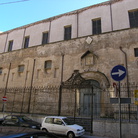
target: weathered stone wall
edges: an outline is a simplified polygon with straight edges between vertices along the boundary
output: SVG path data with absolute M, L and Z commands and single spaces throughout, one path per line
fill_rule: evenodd
M 89 37 L 84 37 L 67 41 L 63 41 L 55 43 L 47 44 L 43 46 L 39 46 L 13 51 L 8 53 L 4 53 L 0 55 L 0 67 L 2 67 L 2 73 L 0 76 L 0 87 L 6 87 L 6 82 L 8 87 L 19 87 L 30 86 L 33 78 L 33 86 L 59 85 L 61 82 L 61 75 L 63 74 L 63 81 L 67 80 L 75 70 L 79 70 L 79 71 L 85 79 L 93 79 L 98 81 L 102 86 L 106 85 L 108 79 L 111 85 L 113 81 L 111 78 L 110 72 L 113 67 L 119 64 L 125 66 L 125 57 L 124 53 L 120 50 L 120 46 L 127 55 L 128 69 L 129 82 L 137 82 L 138 78 L 137 74 L 138 68 L 138 58 L 134 56 L 134 48 L 138 48 L 138 28 L 133 28 L 135 29 L 130 29 L 119 31 L 102 34 L 93 36 L 89 36 L 92 41 L 89 45 L 85 40 Z M 89 65 L 85 65 L 83 62 L 83 59 L 87 58 L 87 54 L 82 58 L 82 56 L 89 50 L 93 58 L 93 63 Z M 52 60 L 52 67 L 50 71 L 46 74 L 44 67 L 44 62 L 48 60 Z M 25 65 L 24 71 L 21 73 L 18 72 L 18 65 Z M 125 78 L 122 82 L 123 83 L 127 82 Z M 64 58 L 62 63 L 62 56 L 64 53 Z M 63 67 L 63 73 L 62 71 L 62 65 Z M 9 77 L 7 76 L 9 72 Z M 11 67 L 10 65 L 11 62 Z M 33 71 L 34 68 L 34 73 Z
M 51 43 L 59 41 L 64 41 L 64 27 L 69 26 L 73 27 L 72 28 L 71 35 L 71 39 L 91 35 L 93 30 L 92 25 L 92 20 L 99 19 L 100 17 L 101 21 L 101 25 L 102 33 L 118 30 L 129 28 L 130 28 L 130 25 L 128 13 L 130 11 L 132 11 L 138 8 L 138 1 L 136 0 L 111 0 L 113 1 L 109 1 L 90 6 L 77 10 L 60 15 L 53 17 L 27 25 L 17 28 L 8 31 L 0 34 L 0 53 L 7 52 L 8 50 L 9 41 L 13 40 L 13 49 L 11 50 L 16 50 L 24 48 L 24 37 L 28 36 L 30 37 L 29 42 L 29 47 L 31 47 L 42 44 L 42 38 L 43 32 L 48 32 L 49 34 L 49 43 Z

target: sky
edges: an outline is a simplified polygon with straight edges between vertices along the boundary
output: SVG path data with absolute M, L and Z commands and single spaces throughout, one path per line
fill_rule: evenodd
M 0 0 L 0 32 L 4 32 L 15 28 L 19 27 L 45 19 L 58 15 L 73 11 L 79 9 L 92 5 L 103 2 L 107 1 L 109 0 Z

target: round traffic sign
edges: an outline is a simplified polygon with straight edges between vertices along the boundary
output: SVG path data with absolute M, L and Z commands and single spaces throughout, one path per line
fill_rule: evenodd
M 5 96 L 4 95 L 2 99 L 5 103 L 7 101 L 7 97 Z
M 126 70 L 124 66 L 118 65 L 114 67 L 111 72 L 111 77 L 116 81 L 120 81 L 124 79 L 126 75 Z

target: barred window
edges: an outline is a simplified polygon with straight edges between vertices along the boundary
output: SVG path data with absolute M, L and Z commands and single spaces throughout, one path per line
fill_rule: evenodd
M 134 48 L 134 51 L 135 57 L 138 57 L 138 48 Z
M 133 10 L 135 11 L 130 11 L 128 12 L 129 14 L 130 27 L 133 28 L 134 27 L 138 27 L 138 10 Z
M 0 74 L 2 74 L 2 68 L 0 66 Z
M 44 68 L 47 69 L 51 69 L 52 65 L 52 61 L 50 60 L 46 61 L 45 62 Z
M 70 40 L 71 38 L 71 30 L 72 30 L 71 26 L 66 26 L 68 27 L 64 27 L 64 40 Z
M 24 71 L 24 65 L 19 65 L 18 68 L 18 72 L 21 73 Z
M 24 48 L 28 48 L 29 46 L 29 36 L 26 36 L 24 40 Z
M 12 51 L 13 44 L 13 40 L 11 40 L 10 42 L 9 40 L 8 48 L 8 52 Z
M 49 33 L 48 32 L 44 32 L 42 38 L 42 44 L 47 44 L 48 42 L 48 37 Z
M 92 33 L 93 34 L 101 34 L 101 19 L 93 19 L 92 22 L 92 30 L 93 28 Z

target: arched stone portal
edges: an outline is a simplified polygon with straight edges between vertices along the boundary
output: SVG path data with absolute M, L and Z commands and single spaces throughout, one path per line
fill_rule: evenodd
M 101 107 L 102 91 L 101 86 L 104 87 L 109 86 L 109 82 L 107 78 L 101 72 L 97 72 L 79 73 L 79 71 L 77 70 L 75 70 L 71 77 L 66 81 L 62 83 L 62 89 L 68 89 L 71 91 L 75 91 L 76 93 L 75 100 L 76 106 L 74 110 L 74 114 L 76 115 L 76 114 L 80 116 L 92 116 L 90 115 L 99 116 L 101 113 Z

